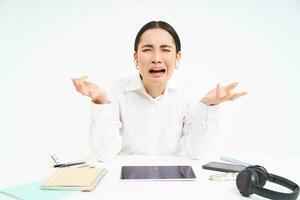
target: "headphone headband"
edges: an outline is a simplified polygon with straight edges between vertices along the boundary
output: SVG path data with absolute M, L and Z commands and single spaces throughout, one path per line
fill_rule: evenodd
M 267 198 L 277 200 L 275 199 L 282 200 L 293 200 L 297 199 L 299 192 L 299 186 L 293 182 L 287 179 L 270 173 L 270 177 L 272 178 L 268 179 L 268 181 L 278 184 L 292 190 L 292 192 L 290 193 L 284 193 L 271 190 L 255 185 L 253 189 L 253 193 L 264 197 Z
M 250 166 L 240 172 L 238 176 L 236 181 L 239 191 L 244 195 L 249 195 L 253 193 L 262 196 L 266 198 L 277 200 L 296 200 L 299 194 L 299 186 L 295 183 L 283 177 L 273 174 L 269 173 L 265 170 L 265 174 L 261 177 L 256 174 L 260 173 L 262 169 L 264 169 L 263 167 L 259 166 Z M 293 192 L 289 193 L 284 193 L 271 190 L 262 187 L 264 186 L 259 184 L 258 183 L 263 180 L 257 180 L 260 179 L 265 179 L 264 182 L 267 180 L 268 181 L 278 184 L 291 190 Z M 247 180 L 251 181 L 251 183 L 247 184 L 245 190 L 245 185 L 242 184 L 246 182 L 244 181 Z M 246 189 L 247 191 L 251 191 L 251 193 L 249 194 L 245 193 Z M 250 176 L 254 176 L 252 178 L 248 177 Z M 254 178 L 255 180 L 251 179 Z

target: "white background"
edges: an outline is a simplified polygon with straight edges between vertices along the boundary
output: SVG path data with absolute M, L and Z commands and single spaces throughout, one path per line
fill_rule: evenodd
M 133 47 L 135 35 L 143 24 L 153 20 L 163 20 L 169 22 L 177 31 L 182 41 L 182 59 L 177 73 L 185 79 L 191 81 L 195 90 L 199 92 L 199 98 L 218 83 L 225 84 L 235 81 L 240 83 L 237 90 L 249 91 L 248 95 L 234 102 L 222 104 L 220 111 L 220 128 L 212 152 L 217 154 L 234 156 L 253 155 L 300 155 L 298 116 L 300 95 L 299 91 L 300 43 L 300 2 L 295 0 L 267 1 L 256 0 L 246 1 L 188 1 L 128 1 L 124 2 L 110 1 L 43 1 L 33 0 L 29 1 L 0 0 L 0 93 L 0 166 L 13 159 L 38 153 L 47 156 L 56 152 L 89 153 L 88 138 L 90 103 L 88 99 L 76 93 L 71 84 L 70 78 L 86 74 L 93 80 L 101 83 L 129 76 L 136 72 L 133 62 Z

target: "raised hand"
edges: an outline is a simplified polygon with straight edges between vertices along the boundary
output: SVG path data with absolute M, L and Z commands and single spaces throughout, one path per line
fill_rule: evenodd
M 218 84 L 215 89 L 210 90 L 207 94 L 201 101 L 203 103 L 207 105 L 216 105 L 226 101 L 233 101 L 238 98 L 242 96 L 247 94 L 247 92 L 242 92 L 232 93 L 232 90 L 239 84 L 236 82 L 234 83 L 232 83 L 225 87 L 223 87 Z
M 104 91 L 97 85 L 91 82 L 88 82 L 87 79 L 89 77 L 85 76 L 83 76 L 79 78 L 73 78 L 71 79 L 75 88 L 77 92 L 81 93 L 82 95 L 90 97 L 94 103 L 100 104 L 104 104 L 109 103 L 109 102 Z

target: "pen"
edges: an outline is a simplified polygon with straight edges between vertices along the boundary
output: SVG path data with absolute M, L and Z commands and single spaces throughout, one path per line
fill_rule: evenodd
M 57 166 L 58 164 L 57 160 L 56 162 L 57 158 L 54 153 L 52 156 L 51 154 L 51 158 L 55 163 Z
M 224 161 L 239 165 L 246 166 L 246 167 L 251 165 L 251 164 L 238 160 L 233 158 L 222 156 L 219 158 Z
M 72 166 L 76 165 L 85 164 L 85 162 L 77 162 L 75 163 L 70 163 L 58 164 L 54 165 L 55 169 L 57 167 L 65 167 Z

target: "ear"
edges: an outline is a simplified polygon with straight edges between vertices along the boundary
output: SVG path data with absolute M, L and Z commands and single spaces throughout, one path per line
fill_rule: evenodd
M 133 56 L 134 58 L 134 63 L 136 68 L 139 69 L 138 65 L 137 56 L 137 52 L 134 52 Z
M 179 50 L 176 54 L 176 59 L 179 60 L 180 60 L 181 56 L 181 52 Z
M 133 55 L 135 61 L 136 59 L 137 61 L 137 52 L 135 51 Z

